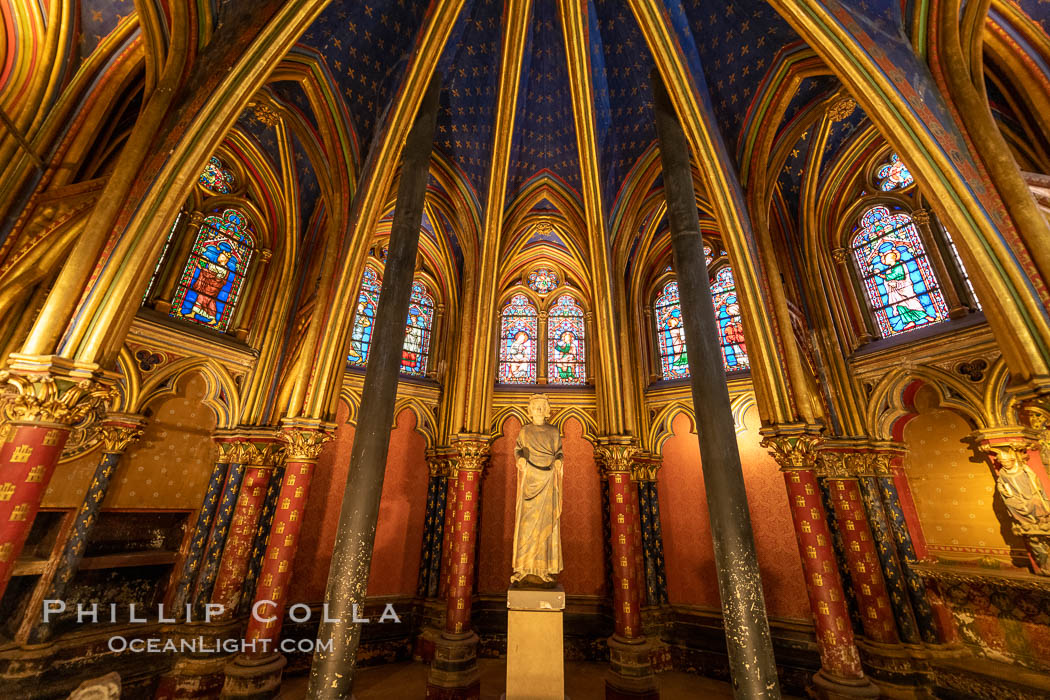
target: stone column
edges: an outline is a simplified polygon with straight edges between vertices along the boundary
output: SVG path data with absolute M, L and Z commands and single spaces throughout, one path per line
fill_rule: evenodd
M 318 648 L 313 660 L 307 694 L 320 700 L 347 697 L 352 689 L 356 654 L 362 627 L 352 622 L 352 606 L 364 604 L 378 515 L 398 382 L 405 328 L 419 239 L 441 84 L 439 75 L 434 74 L 403 148 L 396 204 L 391 230 L 390 244 L 372 337 L 373 343 L 362 389 L 363 400 L 351 454 L 346 490 L 343 497 L 325 600 L 334 622 L 322 621 L 317 638 L 333 642 L 330 649 Z
M 639 516 L 641 528 L 641 543 L 644 565 L 644 582 L 646 594 L 646 603 L 651 606 L 657 606 L 668 602 L 658 494 L 657 474 L 662 462 L 659 455 L 648 454 L 637 457 L 634 462 L 632 477 L 637 484 L 638 494 Z
M 445 630 L 435 642 L 434 658 L 429 671 L 427 685 L 427 698 L 444 700 L 450 698 L 477 698 L 480 691 L 480 682 L 477 667 L 477 651 L 478 637 L 471 629 L 471 604 L 474 580 L 476 537 L 480 493 L 483 470 L 489 455 L 489 440 L 486 435 L 460 434 L 454 446 L 456 452 L 452 469 L 450 495 L 454 494 L 454 509 L 448 523 L 450 541 L 446 617 Z
M 756 697 L 779 697 L 779 685 L 766 612 L 727 384 L 700 229 L 687 141 L 663 84 L 656 77 L 654 84 L 654 107 L 673 252 L 687 345 L 692 395 L 697 423 L 703 472 L 726 635 L 729 665 L 737 695 Z
M 599 439 L 595 450 L 603 477 L 608 484 L 608 508 L 610 523 L 611 563 L 613 592 L 614 635 L 608 641 L 610 653 L 610 669 L 606 679 L 606 698 L 659 698 L 650 658 L 650 647 L 641 628 L 641 592 L 639 587 L 640 575 L 638 568 L 637 536 L 639 527 L 638 513 L 634 503 L 634 486 L 631 478 L 633 461 L 638 449 L 629 436 L 610 436 Z
M 3 421 L 0 425 L 0 596 L 4 592 L 69 434 L 72 425 L 98 413 L 109 392 L 96 382 L 94 366 L 84 366 L 56 357 L 41 357 L 11 354 L 8 359 L 9 368 L 0 372 L 0 383 L 9 385 L 0 399 L 0 409 Z
M 325 444 L 332 436 L 331 426 L 315 421 L 287 419 L 282 422 L 280 437 L 285 444 L 284 473 L 266 546 L 259 578 L 245 634 L 246 643 L 253 647 L 226 666 L 223 697 L 251 698 L 272 697 L 280 687 L 282 672 L 287 660 L 277 650 L 287 599 L 288 585 L 292 577 L 295 554 L 299 543 L 302 518 L 308 499 L 314 469 Z
M 1050 575 L 1050 501 L 1039 472 L 1046 474 L 1045 466 L 1041 462 L 1039 438 L 1032 430 L 1020 427 L 1004 427 L 976 431 L 973 435 L 980 451 L 986 458 L 996 477 L 996 490 L 1011 519 L 1012 532 L 1024 539 L 1033 573 L 1046 576 Z
M 235 444 L 216 438 L 219 454 L 210 476 L 207 489 L 197 517 L 189 547 L 182 564 L 182 570 L 171 603 L 177 615 L 185 617 L 184 606 L 190 599 L 212 527 L 213 522 L 228 474 L 230 464 L 235 455 Z
M 113 474 L 121 457 L 129 446 L 142 436 L 143 417 L 137 415 L 110 413 L 104 421 L 100 429 L 102 444 L 100 460 L 82 504 L 75 517 L 71 532 L 63 548 L 63 552 L 44 598 L 48 600 L 64 600 L 68 588 L 82 561 L 87 540 L 96 523 Z M 30 632 L 29 641 L 32 645 L 49 641 L 52 634 L 52 625 L 41 622 Z
M 820 470 L 827 483 L 836 523 L 843 542 L 844 555 L 851 579 L 864 633 L 868 639 L 884 644 L 897 644 L 899 640 L 895 623 L 895 617 L 883 577 L 881 564 L 866 513 L 865 505 L 856 473 L 860 455 L 846 449 L 828 448 L 819 452 Z M 807 545 L 806 556 L 816 557 L 816 549 Z
M 822 500 L 816 471 L 818 435 L 800 430 L 782 430 L 763 439 L 762 445 L 768 449 L 783 471 L 814 623 L 821 660 L 821 669 L 814 677 L 814 693 L 820 698 L 865 697 L 878 697 L 880 691 L 864 674 L 855 641 L 836 560 L 832 538 Z
M 245 592 L 244 587 L 256 532 L 271 477 L 283 458 L 283 446 L 271 428 L 243 435 L 243 445 L 241 460 L 244 471 L 243 481 L 234 508 L 229 530 L 223 550 L 211 598 L 212 603 L 223 606 L 222 619 L 228 619 L 235 615 L 241 597 Z
M 282 455 L 281 463 L 275 466 L 267 487 L 266 493 L 260 513 L 253 541 L 248 568 L 237 607 L 237 616 L 248 614 L 254 601 L 254 594 L 263 564 L 267 543 L 278 505 L 278 497 L 284 480 L 285 470 Z

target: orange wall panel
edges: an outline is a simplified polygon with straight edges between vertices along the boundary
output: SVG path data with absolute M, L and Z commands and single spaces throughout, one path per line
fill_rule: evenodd
M 673 435 L 663 445 L 663 461 L 658 484 L 664 543 L 669 602 L 719 608 L 720 604 L 706 497 L 701 469 L 699 444 L 688 416 L 680 413 L 672 422 Z M 775 462 L 760 445 L 759 422 L 756 410 L 751 409 L 744 415 L 745 430 L 738 434 L 738 442 L 768 614 L 774 617 L 805 619 L 810 617 L 802 571 L 782 475 Z

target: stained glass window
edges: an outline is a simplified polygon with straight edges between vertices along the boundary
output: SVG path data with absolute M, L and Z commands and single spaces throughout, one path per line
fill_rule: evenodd
M 560 384 L 582 384 L 586 382 L 585 354 L 585 330 L 583 310 L 570 295 L 563 293 L 549 309 L 548 314 L 547 346 L 548 350 L 548 382 Z
M 689 377 L 689 370 L 684 327 L 682 322 L 678 283 L 672 280 L 666 283 L 654 303 L 655 318 L 661 367 L 661 375 L 663 379 L 675 379 Z
M 515 294 L 504 307 L 501 316 L 501 339 L 499 359 L 499 382 L 504 383 L 537 383 L 537 351 L 538 317 L 536 309 L 524 294 Z
M 953 240 L 946 228 L 941 224 L 941 229 L 947 241 L 958 270 L 968 290 L 973 301 L 978 309 L 983 308 L 976 294 L 971 281 Z
M 559 281 L 555 272 L 547 268 L 539 268 L 531 272 L 527 277 L 527 285 L 536 292 L 542 294 L 547 294 L 558 286 Z
M 172 317 L 184 319 L 222 331 L 227 330 L 243 284 L 244 276 L 250 261 L 254 246 L 247 218 L 236 209 L 227 209 L 221 216 L 215 215 L 206 217 L 197 236 L 178 284 L 170 313 Z
M 218 194 L 228 194 L 234 190 L 235 186 L 235 177 L 229 169 L 225 167 L 221 160 L 217 156 L 212 156 L 206 164 L 198 179 L 199 184 L 211 191 Z
M 366 266 L 364 273 L 352 322 L 351 339 L 348 360 L 350 364 L 364 366 L 367 362 L 375 320 L 381 286 L 378 272 L 372 266 Z
M 159 256 L 150 280 L 141 302 L 145 304 L 156 286 L 161 268 L 164 261 L 168 254 L 175 233 L 183 216 L 183 212 L 180 211 L 170 229 L 160 256 Z
M 738 299 L 735 290 L 735 283 L 731 267 L 725 266 L 718 270 L 711 282 L 711 291 L 719 333 L 719 338 L 724 366 L 727 372 L 743 370 L 749 367 Z
M 891 154 L 889 162 L 879 167 L 876 172 L 876 176 L 879 186 L 882 191 L 890 191 L 896 189 L 902 189 L 907 187 L 914 183 L 914 179 L 907 167 L 900 161 L 896 153 Z
M 947 316 L 947 308 L 928 260 L 918 232 L 910 217 L 903 213 L 891 213 L 886 206 L 874 206 L 862 216 L 859 229 L 850 244 L 881 336 L 887 337 L 926 326 L 944 320 Z
M 434 301 L 424 285 L 417 281 L 413 281 L 408 316 L 406 322 L 406 332 L 402 352 L 401 372 L 420 376 L 425 375 L 435 306 Z
M 703 247 L 706 265 L 710 265 L 714 259 L 714 252 L 710 245 L 705 243 Z

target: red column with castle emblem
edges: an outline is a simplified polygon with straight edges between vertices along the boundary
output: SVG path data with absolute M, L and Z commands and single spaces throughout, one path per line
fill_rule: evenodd
M 448 552 L 445 631 L 434 641 L 434 655 L 428 674 L 426 693 L 427 700 L 474 700 L 480 696 L 480 677 L 476 662 L 478 638 L 471 628 L 471 607 L 477 522 L 483 468 L 488 458 L 489 443 L 487 435 L 461 434 L 455 443 L 448 495 L 446 528 Z
M 245 473 L 233 514 L 211 600 L 215 603 L 224 606 L 223 618 L 232 615 L 237 606 L 251 558 L 252 548 L 260 515 L 272 474 L 279 456 L 277 438 L 268 441 L 252 440 L 250 453 L 245 462 Z
M 891 644 L 899 642 L 893 613 L 867 516 L 860 488 L 856 478 L 829 474 L 827 478 L 836 521 L 842 541 L 865 636 L 874 641 Z
M 805 433 L 768 437 L 763 442 L 783 471 L 812 614 L 815 622 L 817 642 L 821 660 L 821 669 L 814 678 L 818 696 L 829 697 L 847 696 L 878 697 L 879 691 L 864 674 L 856 645 L 836 559 L 832 537 L 823 505 L 816 470 L 818 437 Z
M 483 463 L 460 459 L 456 468 L 455 487 L 455 509 L 452 524 L 446 620 L 446 632 L 454 634 L 463 633 L 470 630 L 470 620 L 478 504 Z
M 11 423 L 4 426 L 0 446 L 0 596 L 5 589 L 16 561 L 22 549 L 50 479 L 69 435 L 69 426 L 41 423 Z
M 638 558 L 636 532 L 637 509 L 633 507 L 632 486 L 629 461 L 625 467 L 627 471 L 620 471 L 615 463 L 607 464 L 604 471 L 608 487 L 613 579 L 614 621 L 615 634 L 628 640 L 641 635 Z
M 281 671 L 286 661 L 276 650 L 287 600 L 287 592 L 300 535 L 303 513 L 307 503 L 314 469 L 325 443 L 331 439 L 331 432 L 320 424 L 286 422 L 280 436 L 286 445 L 284 474 L 245 635 L 247 654 L 240 656 L 226 668 L 226 680 L 223 691 L 225 697 L 249 696 L 257 697 L 261 691 L 276 690 L 280 683 Z
M 608 642 L 610 657 L 610 672 L 606 679 L 606 700 L 619 700 L 623 698 L 641 698 L 653 700 L 659 697 L 650 657 L 650 648 L 642 632 L 641 610 L 643 578 L 642 574 L 639 515 L 635 496 L 636 486 L 631 476 L 637 449 L 628 436 L 610 436 L 601 439 L 595 449 L 607 486 L 611 544 L 614 621 L 614 635 Z

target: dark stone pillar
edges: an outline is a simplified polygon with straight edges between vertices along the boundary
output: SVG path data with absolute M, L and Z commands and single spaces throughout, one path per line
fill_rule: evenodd
M 654 106 L 676 274 L 679 287 L 683 323 L 686 336 L 692 390 L 723 613 L 731 676 L 737 697 L 779 698 L 780 692 L 766 612 L 730 402 L 700 230 L 689 156 L 690 149 L 662 81 L 653 73 Z
M 313 658 L 308 696 L 318 699 L 348 697 L 352 687 L 356 654 L 362 627 L 352 622 L 354 607 L 364 604 L 393 416 L 404 337 L 404 324 L 408 311 L 440 92 L 440 76 L 434 75 L 403 149 L 397 200 L 391 231 L 389 250 L 374 329 L 373 343 L 362 392 L 365 402 L 358 421 L 332 559 L 326 595 L 331 619 L 337 622 L 322 622 L 317 638 L 333 642 L 330 650 L 319 650 Z

